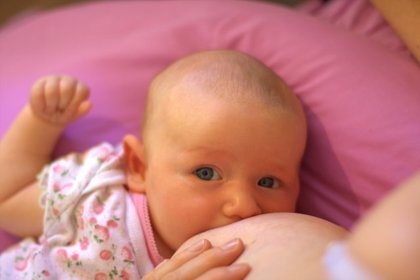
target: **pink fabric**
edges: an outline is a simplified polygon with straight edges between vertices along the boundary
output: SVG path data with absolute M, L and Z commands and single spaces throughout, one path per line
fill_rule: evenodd
M 142 227 L 148 252 L 154 266 L 156 266 L 165 259 L 159 254 L 155 240 L 152 226 L 151 221 L 149 215 L 146 196 L 142 194 L 136 193 L 131 192 L 130 195 L 133 201 L 137 211 Z
M 42 234 L 38 241 L 28 238 L 7 250 L 0 255 L 0 279 L 104 279 L 120 277 L 124 279 L 140 279 L 154 268 L 147 251 L 145 240 L 136 208 L 125 186 L 126 182 L 125 172 L 123 168 L 122 151 L 121 147 L 113 147 L 105 142 L 92 148 L 87 152 L 82 160 L 80 154 L 73 153 L 54 162 L 45 169 L 39 177 L 39 185 L 42 189 L 41 204 L 45 211 Z
M 312 0 L 301 6 L 300 10 L 332 24 L 337 27 L 346 29 L 375 41 L 392 50 L 409 55 L 408 51 L 402 42 L 394 32 L 390 26 L 385 22 L 382 16 L 372 6 L 368 0 L 339 0 L 331 1 L 323 6 L 321 2 L 322 1 Z
M 118 142 L 125 133 L 138 133 L 147 86 L 152 76 L 170 62 L 190 52 L 213 48 L 225 48 L 241 50 L 259 58 L 284 78 L 302 100 L 308 117 L 309 129 L 308 145 L 301 174 L 303 188 L 298 211 L 318 216 L 349 227 L 376 201 L 399 182 L 419 169 L 420 140 L 420 70 L 417 64 L 410 58 L 393 32 L 365 0 L 336 0 L 321 8 L 297 12 L 264 2 L 200 0 L 195 1 L 100 1 L 32 15 L 14 22 L 0 31 L 0 136 L 4 132 L 27 99 L 27 92 L 34 80 L 43 75 L 53 73 L 63 73 L 76 76 L 91 86 L 94 107 L 88 116 L 71 125 L 66 131 L 57 149 L 57 155 L 74 150 L 82 150 L 103 141 Z

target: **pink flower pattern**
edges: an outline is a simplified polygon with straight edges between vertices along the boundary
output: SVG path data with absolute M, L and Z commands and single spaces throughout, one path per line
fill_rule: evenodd
M 83 237 L 80 241 L 80 249 L 82 250 L 86 250 L 89 246 L 89 239 L 87 237 Z
M 99 255 L 100 259 L 104 260 L 105 261 L 106 261 L 112 258 L 113 256 L 111 251 L 107 250 L 102 250 Z
M 6 279 L 54 279 L 58 273 L 66 273 L 65 279 L 93 279 L 97 280 L 108 279 L 112 280 L 121 279 L 141 279 L 136 265 L 133 247 L 128 238 L 123 207 L 118 206 L 127 194 L 124 187 L 125 179 L 123 170 L 121 182 L 116 188 L 108 185 L 94 190 L 86 190 L 90 187 L 89 182 L 85 184 L 85 178 L 79 179 L 78 175 L 85 164 L 90 164 L 94 166 L 82 174 L 86 176 L 90 174 L 97 174 L 104 166 L 121 169 L 121 156 L 109 145 L 105 144 L 91 150 L 86 157 L 84 164 L 79 162 L 78 166 L 70 156 L 54 162 L 40 180 L 45 191 L 41 200 L 45 209 L 44 223 L 48 229 L 40 239 L 40 243 L 24 243 L 16 250 L 13 269 L 16 277 Z M 63 245 L 57 246 L 57 234 L 71 226 L 72 222 L 76 224 L 74 240 L 63 241 Z M 42 251 L 50 248 L 51 261 L 43 261 Z
M 94 227 L 94 240 L 99 243 L 100 243 L 104 242 L 108 240 L 110 236 L 109 231 L 107 227 L 96 224 Z

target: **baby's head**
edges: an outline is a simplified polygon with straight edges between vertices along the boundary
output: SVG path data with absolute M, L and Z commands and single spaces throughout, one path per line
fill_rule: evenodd
M 126 137 L 125 144 L 128 166 L 128 185 L 130 190 L 146 194 L 158 248 L 164 257 L 168 257 L 188 238 L 200 232 L 260 214 L 274 212 L 293 212 L 299 191 L 298 173 L 306 141 L 306 121 L 301 105 L 285 84 L 274 72 L 252 57 L 235 51 L 216 50 L 192 54 L 177 61 L 160 73 L 151 83 L 142 134 L 144 140 L 140 141 L 133 137 Z

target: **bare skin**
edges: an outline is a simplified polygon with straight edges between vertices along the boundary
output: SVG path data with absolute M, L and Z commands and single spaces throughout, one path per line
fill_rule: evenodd
M 375 206 L 356 226 L 350 233 L 339 227 L 326 221 L 314 217 L 291 213 L 276 213 L 257 216 L 223 227 L 204 232 L 188 240 L 179 250 L 183 250 L 198 240 L 209 239 L 214 245 L 218 245 L 233 237 L 240 237 L 246 245 L 246 249 L 236 262 L 252 264 L 252 269 L 246 279 L 269 279 L 302 280 L 310 279 L 319 280 L 325 279 L 332 280 L 342 280 L 335 278 L 330 278 L 323 264 L 323 256 L 329 244 L 336 241 L 344 241 L 352 258 L 364 269 L 383 280 L 411 280 L 418 279 L 420 272 L 418 261 L 420 257 L 420 205 L 419 201 L 420 193 L 420 172 L 397 187 Z
M 209 51 L 190 55 L 172 64 L 156 77 L 152 83 L 146 108 L 146 117 L 141 140 L 134 136 L 125 137 L 124 145 L 127 165 L 127 184 L 129 189 L 146 195 L 158 250 L 163 257 L 169 258 L 188 238 L 206 230 L 225 225 L 260 214 L 276 212 L 294 212 L 299 190 L 299 179 L 298 172 L 306 141 L 306 124 L 303 111 L 297 99 L 272 70 L 246 55 L 230 51 Z
M 236 262 L 252 264 L 252 268 L 246 279 L 253 280 L 263 279 L 268 280 L 284 279 L 288 280 L 325 279 L 321 261 L 326 248 L 332 241 L 341 240 L 347 237 L 347 231 L 340 227 L 321 219 L 306 215 L 291 213 L 272 213 L 250 218 L 230 225 L 205 232 L 193 237 L 180 248 L 180 251 L 201 239 L 207 239 L 217 246 L 233 237 L 240 237 L 247 246 L 244 252 Z
M 43 210 L 38 205 L 38 199 L 40 195 L 39 187 L 34 183 L 36 174 L 43 165 L 49 162 L 53 147 L 67 124 L 83 116 L 89 111 L 91 104 L 87 99 L 89 94 L 88 88 L 79 81 L 67 76 L 49 76 L 41 79 L 35 83 L 31 91 L 31 102 L 25 107 L 1 142 L 0 165 L 3 171 L 0 179 L 3 187 L 0 193 L 0 226 L 13 234 L 24 237 L 30 236 L 37 237 L 42 233 L 42 224 Z M 166 262 L 157 268 L 144 279 L 199 279 L 203 280 L 214 279 L 243 279 L 250 270 L 249 264 L 235 264 L 231 268 L 230 264 L 237 259 L 244 249 L 244 244 L 237 238 L 235 243 L 226 248 L 221 247 L 213 247 L 211 243 L 207 241 L 201 242 L 199 246 L 178 254 L 172 258 L 170 262 Z M 21 166 L 26 165 L 30 167 L 18 176 L 10 169 L 11 165 Z M 24 184 L 30 182 L 28 186 Z M 21 207 L 23 203 L 26 207 Z
M 381 12 L 384 17 L 394 29 L 406 45 L 416 59 L 419 64 L 420 62 L 420 1 L 416 0 L 401 0 L 397 1 L 391 0 L 370 0 L 371 3 Z
M 397 187 L 374 207 L 360 222 L 353 231 L 349 239 L 349 248 L 354 257 L 375 273 L 385 280 L 410 280 L 419 279 L 420 273 L 420 268 L 418 264 L 420 257 L 420 173 L 417 173 Z
M 241 239 L 232 236 L 232 239 L 226 243 L 217 246 L 213 246 L 208 239 L 201 239 L 191 243 L 181 249 L 169 259 L 166 260 L 160 264 L 151 272 L 142 278 L 145 280 L 158 280 L 172 279 L 187 280 L 203 280 L 208 279 L 233 280 L 242 279 L 250 273 L 251 267 L 246 263 L 239 262 L 232 264 L 243 252 L 245 247 Z
M 352 255 L 371 271 L 387 280 L 399 279 L 408 280 L 415 279 L 420 273 L 416 262 L 420 257 L 420 225 L 418 217 L 420 210 L 420 175 L 404 184 L 375 207 L 348 236 L 343 229 L 316 218 L 295 214 L 264 214 L 283 210 L 270 202 L 271 191 L 269 196 L 260 194 L 260 183 L 254 191 L 255 181 L 260 182 L 260 171 L 251 164 L 244 169 L 251 173 L 257 170 L 257 179 L 251 184 L 244 179 L 239 185 L 235 179 L 231 187 L 216 196 L 228 194 L 228 204 L 224 205 L 222 219 L 236 217 L 217 224 L 211 230 L 194 237 L 173 254 L 171 250 L 178 249 L 181 240 L 194 235 L 185 234 L 171 246 L 164 244 L 169 253 L 168 259 L 146 276 L 145 280 L 164 279 L 198 279 L 202 280 L 217 279 L 244 279 L 249 273 L 249 279 L 266 279 L 280 275 L 285 279 L 325 279 L 326 275 L 321 263 L 323 253 L 329 242 L 345 238 Z M 37 204 L 39 193 L 35 179 L 40 167 L 48 161 L 54 145 L 66 125 L 87 113 L 91 107 L 87 87 L 77 80 L 65 76 L 43 78 L 34 85 L 31 95 L 31 102 L 24 109 L 1 142 L 0 151 L 0 182 L 2 186 L 0 197 L 0 226 L 22 236 L 39 236 L 42 230 L 42 211 Z M 133 136 L 128 136 L 125 141 L 135 148 L 135 153 L 128 153 L 128 158 L 135 159 L 131 163 L 134 171 L 141 174 L 145 169 L 139 163 L 143 156 L 143 147 Z M 240 160 L 250 144 L 246 137 L 239 137 L 242 142 L 235 154 Z M 258 116 L 270 124 L 277 124 L 279 115 L 263 114 Z M 21 174 L 12 173 L 10 166 L 30 166 Z M 220 144 L 219 139 L 203 133 L 205 139 Z M 279 187 L 275 180 L 263 180 L 271 187 Z M 296 166 L 298 150 L 289 154 Z M 225 144 L 236 149 L 232 139 L 228 137 Z M 292 211 L 296 196 L 292 195 L 291 204 L 285 204 Z M 267 136 L 254 122 L 257 133 Z M 247 185 L 247 189 L 238 197 L 238 190 Z M 260 162 L 260 153 L 250 153 Z M 223 110 L 225 115 L 231 117 L 232 110 Z M 224 107 L 220 104 L 209 108 L 215 110 Z M 228 132 L 233 132 L 235 127 L 227 126 Z M 133 176 L 134 183 L 143 177 Z M 278 147 L 270 143 L 261 147 Z M 267 149 L 269 155 L 262 158 L 270 158 L 273 154 Z M 217 123 L 222 121 L 216 118 L 211 120 Z M 372 243 L 377 248 L 381 250 L 372 250 Z M 211 177 L 217 182 L 220 176 Z M 252 120 L 245 119 L 244 126 Z M 253 208 L 243 206 L 253 203 Z M 290 184 L 292 191 L 297 186 Z M 271 137 L 260 137 L 265 141 Z M 284 150 L 273 152 L 284 154 Z M 215 104 L 220 101 L 210 99 Z M 239 130 L 239 135 L 247 130 Z M 292 168 L 290 174 L 296 174 Z
M 30 102 L 24 108 L 1 140 L 0 145 L 0 168 L 1 172 L 0 181 L 1 188 L 0 195 L 0 227 L 5 228 L 11 233 L 20 236 L 40 236 L 42 228 L 42 211 L 38 205 L 37 198 L 39 193 L 35 183 L 35 176 L 39 173 L 43 166 L 51 160 L 51 155 L 56 143 L 67 124 L 85 115 L 91 109 L 91 103 L 88 99 L 89 91 L 85 85 L 67 76 L 50 76 L 38 80 L 31 89 Z M 18 207 L 23 204 L 28 207 Z
M 204 62 L 197 71 L 202 74 L 197 75 L 187 66 L 186 80 L 180 77 L 180 86 L 175 86 L 170 93 L 171 98 L 162 103 L 174 108 L 184 108 L 178 114 L 172 109 L 170 119 L 158 115 L 151 131 L 158 131 L 162 134 L 147 133 L 155 143 L 172 140 L 158 149 L 152 149 L 132 136 L 127 136 L 124 140 L 128 171 L 128 187 L 131 191 L 147 193 L 156 242 L 161 255 L 172 260 L 150 272 L 146 279 L 171 279 L 176 275 L 182 279 L 243 279 L 250 269 L 248 264 L 231 265 L 244 250 L 244 244 L 238 239 L 228 247 L 222 246 L 214 247 L 206 241 L 201 249 L 191 255 L 191 250 L 178 254 L 173 254 L 184 241 L 197 233 L 265 213 L 294 210 L 299 188 L 298 171 L 306 140 L 306 125 L 303 111 L 300 107 L 289 110 L 289 104 L 300 106 L 295 97 L 282 99 L 280 93 L 286 89 L 282 81 L 272 71 L 248 56 L 231 51 L 207 52 L 193 57 L 188 63 Z M 91 106 L 88 88 L 78 80 L 65 76 L 52 76 L 43 78 L 34 84 L 29 103 L 15 121 L 1 143 L 0 161 L 2 189 L 0 195 L 0 226 L 16 235 L 38 237 L 42 232 L 42 221 L 43 211 L 37 204 L 40 194 L 35 178 L 42 166 L 48 163 L 54 146 L 66 125 L 87 113 Z M 197 212 L 203 216 L 179 229 L 186 213 Z M 182 202 L 176 204 L 162 203 L 168 190 Z M 25 172 L 8 173 L 6 166 L 29 166 Z M 193 91 L 185 99 L 175 97 L 186 90 Z M 234 82 L 226 82 L 224 74 L 230 74 Z M 250 117 L 246 112 L 256 108 L 263 105 Z M 241 67 L 225 62 L 230 59 L 234 63 L 242 63 Z M 202 106 L 191 111 L 188 104 Z M 260 135 L 256 144 L 251 136 Z M 166 216 L 171 216 L 169 220 L 179 221 L 171 224 Z M 216 89 L 223 90 L 220 94 L 214 94 Z M 158 152 L 166 146 L 165 153 Z M 285 91 L 288 96 L 292 96 L 291 92 Z M 290 131 L 285 135 L 282 130 Z M 171 137 L 175 134 L 182 137 Z

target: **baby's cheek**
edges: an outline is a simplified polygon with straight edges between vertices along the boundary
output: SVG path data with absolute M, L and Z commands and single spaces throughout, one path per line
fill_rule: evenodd
M 273 195 L 273 196 L 266 199 L 265 204 L 264 213 L 268 213 L 289 212 L 295 212 L 296 209 L 297 197 L 293 192 L 288 192 L 280 191 L 277 195 Z

